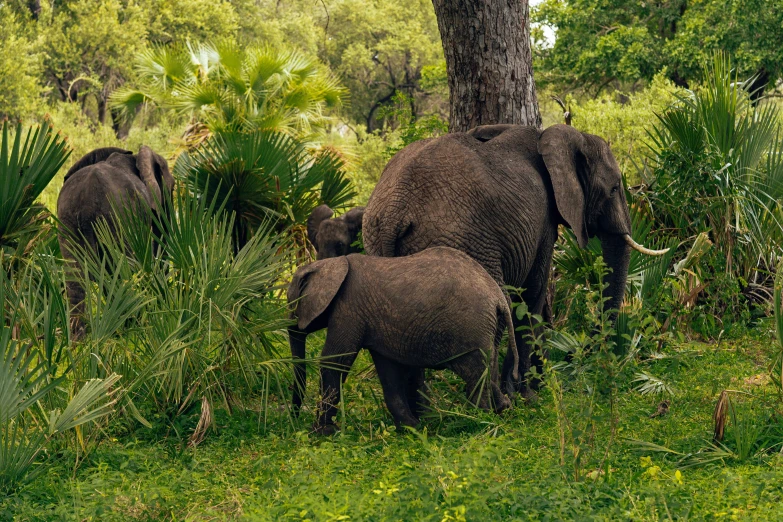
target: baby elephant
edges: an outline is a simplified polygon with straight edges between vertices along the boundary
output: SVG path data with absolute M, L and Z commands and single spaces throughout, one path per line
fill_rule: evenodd
M 355 207 L 338 218 L 331 218 L 334 214 L 331 208 L 325 204 L 317 207 L 307 220 L 307 231 L 309 240 L 315 247 L 318 260 L 341 256 L 358 252 L 358 248 L 350 246 L 357 240 L 358 233 L 362 230 L 362 223 L 365 207 Z
M 341 386 L 361 347 L 370 351 L 377 370 L 387 405 L 397 425 L 417 426 L 423 400 L 423 368 L 449 368 L 464 379 L 469 400 L 487 410 L 491 402 L 497 413 L 511 406 L 498 384 L 498 346 L 505 328 L 512 328 L 511 314 L 506 296 L 498 285 L 477 262 L 462 252 L 446 247 L 435 247 L 407 257 L 389 258 L 360 255 L 356 254 L 318 261 L 298 269 L 288 290 L 288 298 L 296 324 L 288 329 L 293 359 L 305 358 L 305 340 L 309 333 L 328 328 L 321 369 L 321 402 L 315 429 L 324 435 L 337 430 L 332 420 L 340 400 Z M 306 373 L 303 363 L 297 362 L 294 369 L 295 379 L 293 401 L 295 412 L 301 405 Z M 516 365 L 518 356 L 513 333 L 509 336 L 509 353 Z

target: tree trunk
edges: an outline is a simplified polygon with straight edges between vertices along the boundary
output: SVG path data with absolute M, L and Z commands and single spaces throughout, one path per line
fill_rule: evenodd
M 30 11 L 33 19 L 37 21 L 39 18 L 41 11 L 41 4 L 40 0 L 28 0 L 27 4 Z
M 528 0 L 433 0 L 446 59 L 450 99 L 450 132 L 463 132 L 480 125 L 505 123 L 542 126 L 533 77 L 528 14 Z

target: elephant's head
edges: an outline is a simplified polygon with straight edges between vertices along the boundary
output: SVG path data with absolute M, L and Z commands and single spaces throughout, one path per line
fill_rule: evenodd
M 168 165 L 165 159 L 146 146 L 142 146 L 136 156 L 136 166 L 139 172 L 139 176 L 148 188 L 152 202 L 153 210 L 159 211 L 158 205 L 164 203 L 166 195 L 171 195 L 174 187 L 174 179 L 170 172 Z
M 620 170 L 608 144 L 600 137 L 581 132 L 568 125 L 553 125 L 542 132 L 538 144 L 538 149 L 549 172 L 554 192 L 557 209 L 565 222 L 574 232 L 580 246 L 584 248 L 590 237 L 598 236 L 602 244 L 604 260 L 612 271 L 607 277 L 608 287 L 604 294 L 608 299 L 607 308 L 619 308 L 624 294 L 631 248 L 653 255 L 661 254 L 666 251 L 651 251 L 634 242 L 631 236 L 631 221 Z
M 337 218 L 332 218 L 334 212 L 326 205 L 320 205 L 312 213 L 307 222 L 307 230 L 309 239 L 316 249 L 318 260 L 346 255 L 358 251 L 351 247 L 362 228 L 362 223 L 365 207 L 357 207 Z
M 287 296 L 291 307 L 291 318 L 297 320 L 297 329 L 304 331 L 325 312 L 334 299 L 341 287 L 349 271 L 349 261 L 343 256 L 332 259 L 320 260 L 300 268 L 296 272 L 288 290 Z

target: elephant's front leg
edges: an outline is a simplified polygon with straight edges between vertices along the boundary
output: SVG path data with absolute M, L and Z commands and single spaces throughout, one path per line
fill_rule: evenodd
M 512 313 L 514 324 L 515 338 L 519 354 L 519 363 L 518 370 L 520 381 L 515 381 L 512 377 L 512 361 L 510 357 L 505 357 L 501 377 L 508 394 L 517 391 L 525 398 L 532 398 L 540 387 L 541 383 L 540 377 L 543 371 L 543 354 L 535 350 L 531 342 L 531 335 L 536 338 L 542 333 L 542 327 L 539 320 L 535 316 L 540 317 L 546 302 L 546 295 L 551 264 L 551 254 L 548 260 L 542 260 L 538 259 L 525 284 L 521 299 L 527 306 L 530 316 L 521 319 L 517 319 L 516 313 Z M 536 377 L 528 375 L 532 367 L 536 369 Z M 512 299 L 518 302 L 519 296 Z M 520 332 L 519 327 L 524 327 Z
M 306 343 L 307 333 L 300 331 L 295 328 L 289 328 L 288 332 L 289 336 L 289 342 L 292 354 L 294 378 L 292 399 L 293 409 L 293 413 L 295 416 L 299 413 L 306 388 L 306 367 L 304 361 L 306 354 Z
M 349 341 L 347 336 L 340 334 L 338 329 L 330 328 L 327 334 L 326 342 L 321 355 L 321 398 L 318 408 L 318 417 L 313 429 L 318 433 L 328 435 L 334 433 L 338 429 L 333 419 L 337 414 L 337 408 L 341 400 L 341 389 L 351 367 L 357 356 L 360 347 L 358 343 Z

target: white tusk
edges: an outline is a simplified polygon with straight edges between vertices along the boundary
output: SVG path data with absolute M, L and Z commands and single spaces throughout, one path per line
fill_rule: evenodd
M 668 252 L 669 248 L 661 250 L 652 250 L 645 247 L 635 242 L 631 236 L 627 234 L 624 234 L 624 238 L 626 243 L 634 249 L 644 254 L 654 256 L 659 256 L 664 254 Z

